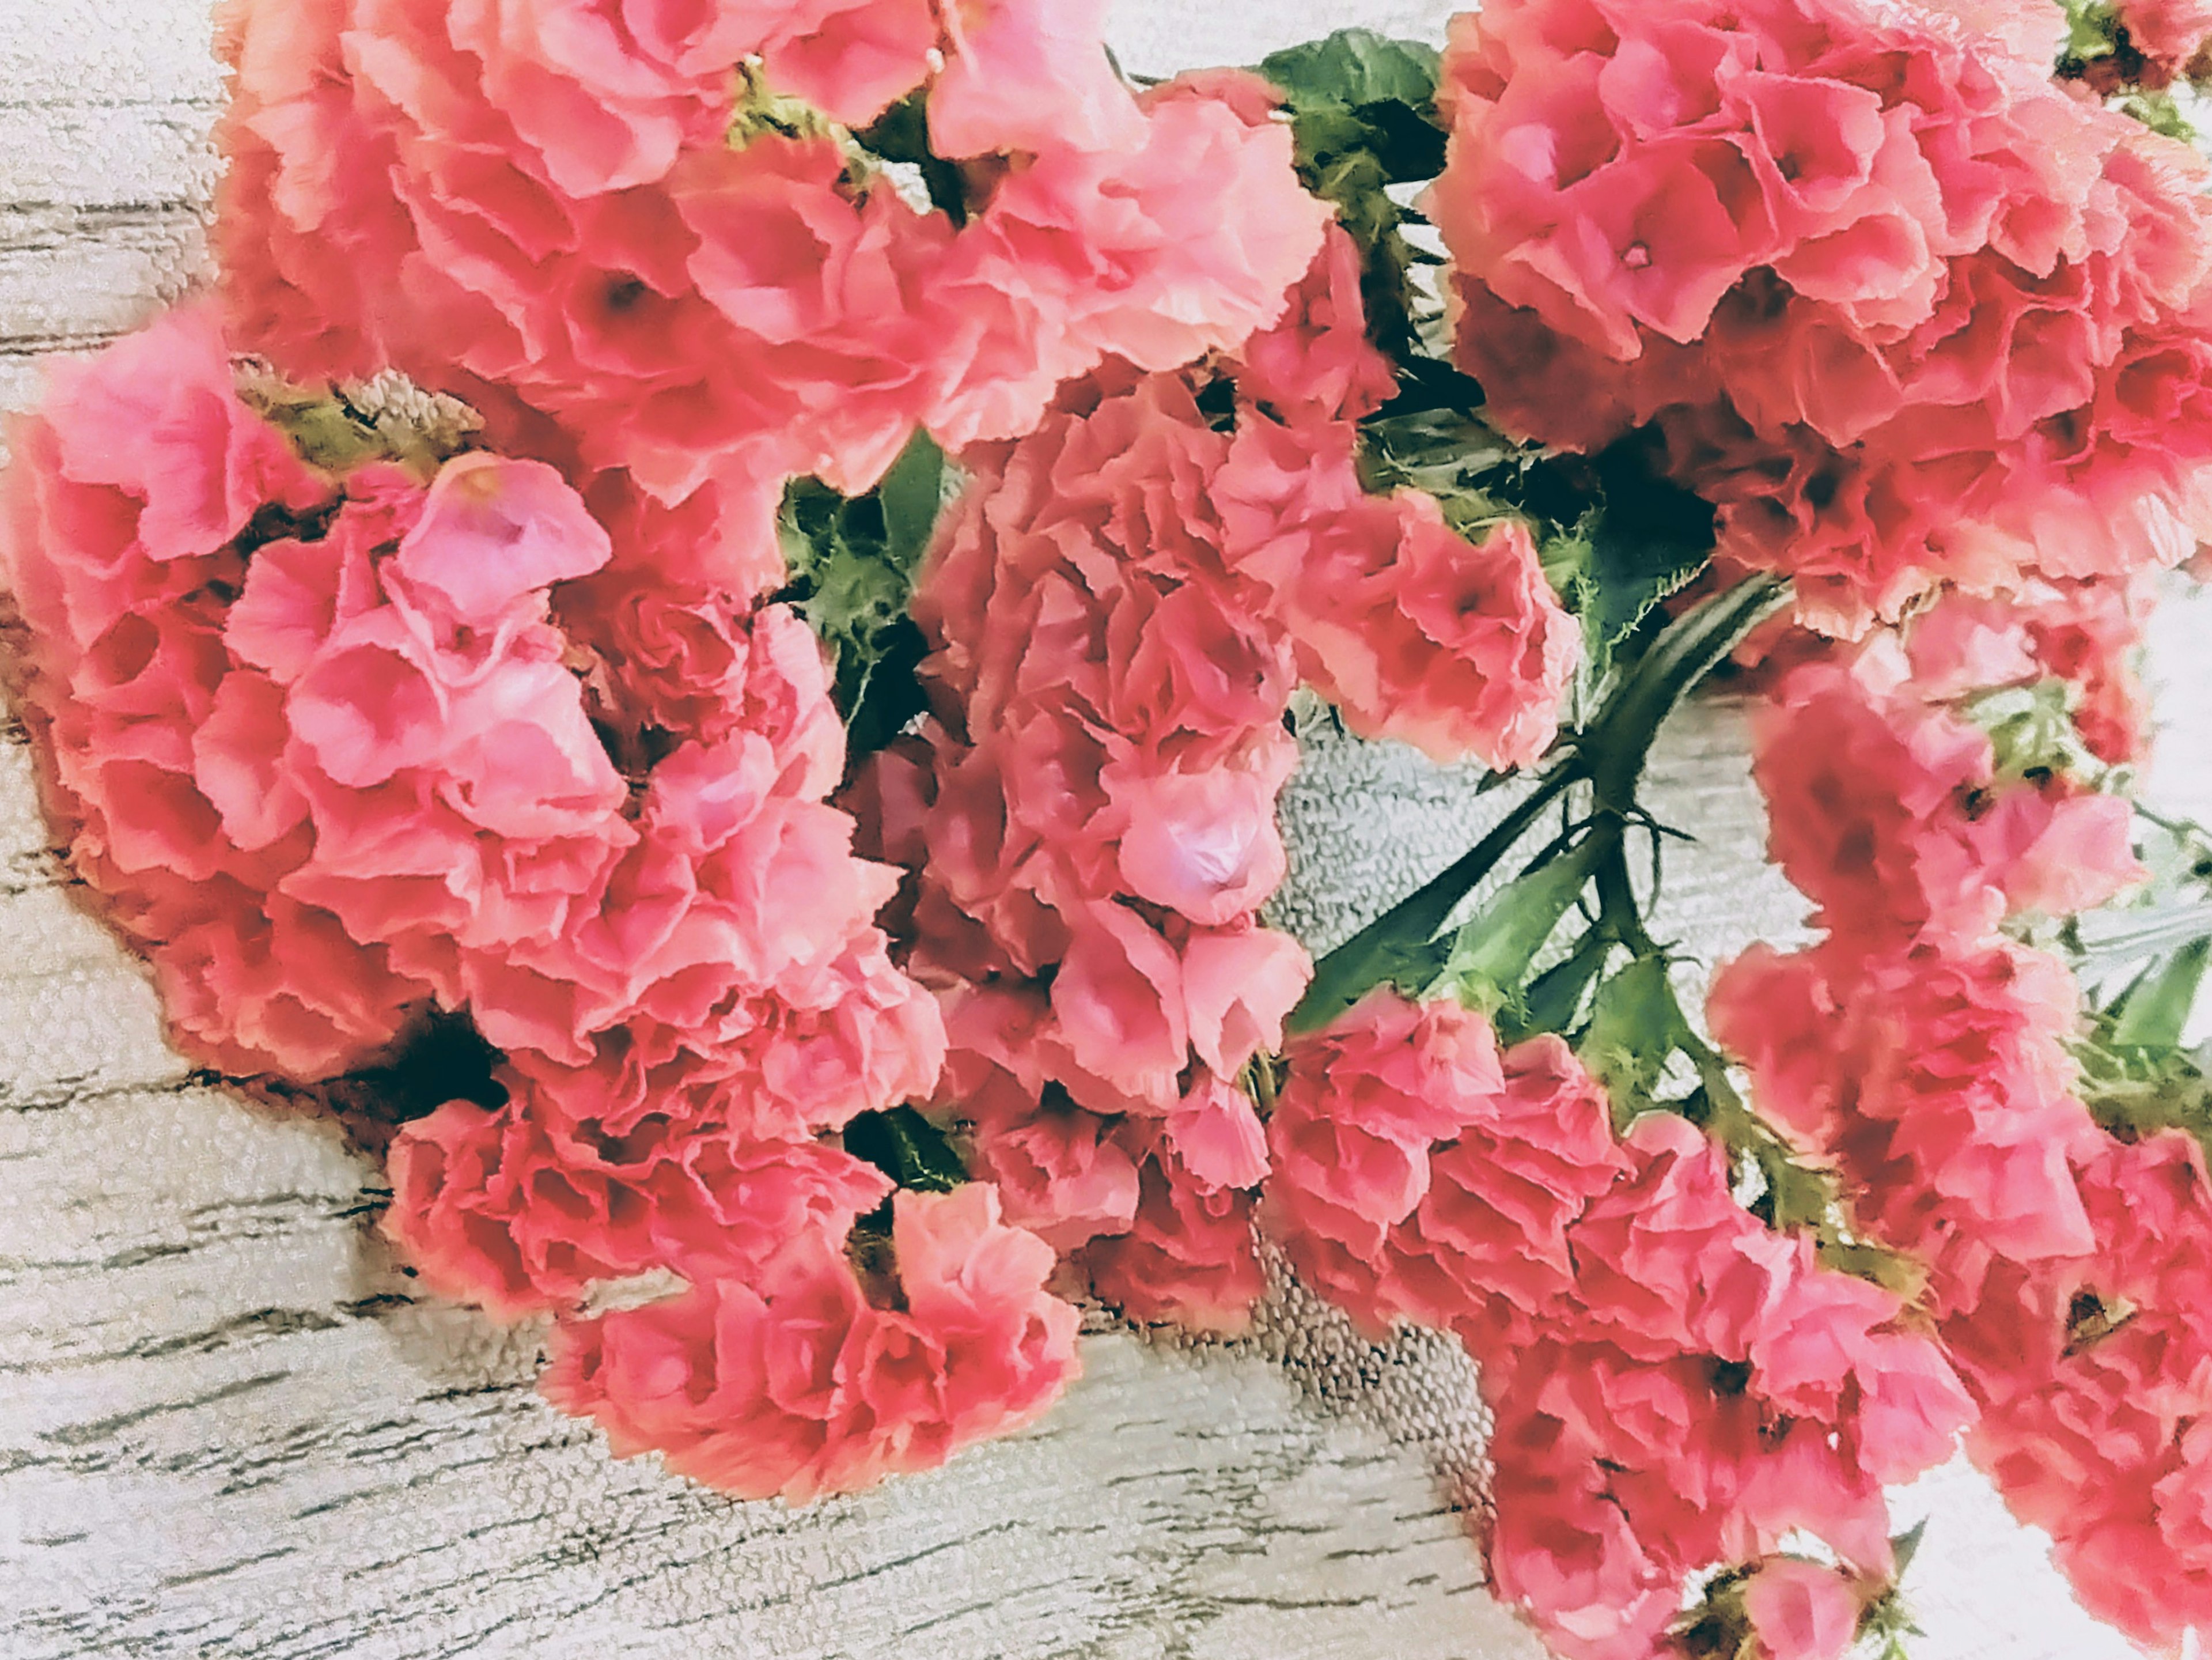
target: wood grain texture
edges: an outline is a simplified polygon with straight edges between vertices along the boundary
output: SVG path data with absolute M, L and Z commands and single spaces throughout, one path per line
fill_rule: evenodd
M 329 1125 L 275 1116 L 193 1080 L 167 1046 L 144 975 L 72 901 L 36 812 L 19 730 L 0 741 L 0 1660 L 105 1657 L 740 1657 L 1072 1660 L 1533 1660 L 1537 1648 L 1489 1599 L 1450 1499 L 1479 1493 L 1482 1426 L 1464 1356 L 1422 1334 L 1379 1349 L 1291 1290 L 1246 1345 L 1177 1347 L 1105 1331 L 1085 1339 L 1086 1377 L 1038 1430 L 873 1493 L 800 1511 L 727 1501 L 605 1453 L 591 1429 L 556 1415 L 532 1390 L 539 1335 L 416 1296 L 368 1226 L 383 1192 Z M 203 0 L 0 0 L 0 408 L 32 402 L 41 355 L 89 346 L 135 325 L 201 274 L 212 167 L 204 137 L 221 97 Z M 1470 778 L 1393 749 L 1316 738 L 1285 807 L 1297 866 L 1277 909 L 1285 924 L 1324 946 L 1465 847 L 1478 813 Z M 2087 1622 L 1977 1477 L 1948 1469 L 1903 1500 L 1938 1513 L 1914 1579 L 1929 1633 L 1918 1660 L 2087 1660 L 2126 1651 Z M 1672 915 L 1708 957 L 1799 927 L 1803 905 L 1763 860 L 1739 708 L 1714 703 L 1677 727 L 1654 762 L 1655 808 L 1704 839 L 1672 868 Z M 1125 0 L 1114 25 L 1123 60 L 1147 71 L 1242 58 L 1349 21 L 1434 35 L 1449 8 L 1424 0 L 1289 4 L 1261 0 Z M 2198 682 L 2166 708 L 2203 706 L 2203 614 L 2166 626 Z M 2193 757 L 2176 775 L 2212 784 Z

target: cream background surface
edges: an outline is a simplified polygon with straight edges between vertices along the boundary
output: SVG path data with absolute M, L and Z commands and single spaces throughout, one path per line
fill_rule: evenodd
M 161 1039 L 153 994 L 133 962 L 75 908 L 34 810 L 21 733 L 0 742 L 0 1660 L 76 1657 L 755 1657 L 1056 1660 L 1534 1660 L 1538 1647 L 1489 1597 L 1451 1499 L 1480 1501 L 1481 1426 L 1463 1356 L 1420 1335 L 1379 1350 L 1288 1287 L 1249 1343 L 1183 1349 L 1105 1329 L 1085 1339 L 1086 1377 L 1042 1427 L 933 1474 L 805 1511 L 727 1501 L 605 1453 L 591 1431 L 551 1413 L 530 1389 L 538 1336 L 414 1296 L 367 1225 L 381 1196 L 376 1173 L 324 1124 L 275 1117 L 194 1081 Z M 97 345 L 201 276 L 211 122 L 222 94 L 203 0 L 0 0 L 0 407 L 33 400 L 41 356 Z M 1285 806 L 1296 865 L 1280 918 L 1322 949 L 1467 845 L 1477 822 L 1471 780 L 1391 747 L 1316 739 Z M 2087 1619 L 1980 1479 L 1960 1464 L 1899 1498 L 1899 1523 L 1936 1513 L 1911 1584 L 1926 1631 L 1917 1660 L 2099 1660 L 2130 1651 Z M 1678 721 L 1656 762 L 1656 809 L 1703 839 L 1672 871 L 1674 925 L 1708 957 L 1796 931 L 1803 905 L 1764 863 L 1739 710 L 1721 703 Z M 1112 30 L 1124 63 L 1147 72 L 1238 60 L 1348 22 L 1437 38 L 1448 8 L 1418 3 L 1121 0 Z M 2184 810 L 2212 805 L 2202 714 L 2211 678 L 2201 607 L 2166 622 L 2166 717 L 2197 712 L 2199 732 L 2167 736 L 2161 794 Z

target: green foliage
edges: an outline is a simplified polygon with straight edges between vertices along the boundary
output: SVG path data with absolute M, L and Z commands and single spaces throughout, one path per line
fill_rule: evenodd
M 1363 287 L 1372 335 L 1385 350 L 1404 357 L 1416 348 L 1416 298 L 1410 272 L 1424 258 L 1402 233 L 1407 216 L 1387 194 L 1387 186 L 1433 178 L 1443 167 L 1446 137 L 1434 109 L 1438 52 L 1425 44 L 1389 40 L 1367 29 L 1352 28 L 1275 53 L 1262 61 L 1258 70 L 1282 92 L 1291 119 L 1297 164 L 1306 187 L 1337 207 L 1340 222 L 1358 243 L 1366 264 Z
M 843 129 L 811 103 L 773 88 L 757 64 L 748 63 L 738 65 L 738 88 L 726 141 L 732 149 L 740 149 L 761 137 L 774 136 L 795 138 L 831 137 L 843 142 L 847 137 Z
M 914 165 L 918 169 L 933 206 L 945 212 L 956 228 L 965 224 L 968 216 L 967 184 L 957 164 L 938 156 L 929 146 L 925 88 L 892 106 L 874 125 L 854 136 L 857 145 L 882 161 Z
M 2117 9 L 2111 0 L 2059 0 L 2066 18 L 2068 33 L 2062 63 L 2067 59 L 2087 60 L 2111 55 L 2116 47 L 2119 22 Z
M 1259 70 L 1291 100 L 1293 108 L 1333 106 L 1355 109 L 1391 103 L 1418 109 L 1433 104 L 1440 62 L 1440 52 L 1426 43 L 1389 39 L 1366 28 L 1342 28 L 1327 38 L 1285 48 L 1263 60 Z
M 903 1189 L 935 1193 L 950 1191 L 969 1180 L 964 1163 L 945 1134 L 923 1115 L 909 1107 L 901 1106 L 884 1111 L 863 1112 L 849 1122 L 842 1134 L 846 1152 L 887 1174 Z
M 387 461 L 401 465 L 427 482 L 442 464 L 464 447 L 465 433 L 428 434 L 389 414 L 374 416 L 351 401 L 343 390 L 303 389 L 271 381 L 242 386 L 240 394 L 268 421 L 283 433 L 301 460 L 324 472 L 339 477 L 366 463 Z
M 2212 932 L 2146 967 L 2112 1001 L 2093 1015 L 2088 1033 L 2075 1044 L 2081 1098 L 2102 1126 L 2130 1142 L 2172 1128 L 2195 1135 L 2212 1158 L 2212 1077 L 2208 1077 L 2204 1055 L 2183 1048 L 2184 1035 L 2212 960 Z
M 2158 134 L 2187 143 L 2195 144 L 2197 133 L 2170 88 L 2137 88 L 2120 99 L 2117 107 Z
M 847 499 L 812 479 L 795 480 L 787 489 L 779 526 L 793 582 L 785 593 L 831 649 L 836 660 L 835 690 L 848 727 L 848 752 L 854 762 L 884 745 L 924 707 L 915 672 L 927 648 L 906 611 L 914 581 L 956 475 L 927 434 L 916 435 L 874 492 Z
M 1928 1523 L 1925 1517 L 1905 1532 L 1889 1540 L 1894 1563 L 1891 1584 L 1868 1605 L 1862 1615 L 1854 1640 L 1860 1652 L 1873 1656 L 1875 1660 L 1910 1660 L 1905 1638 L 1923 1634 L 1902 1596 L 1902 1581 L 1923 1538 Z
M 1539 864 L 1502 888 L 1452 937 L 1440 973 L 1431 985 L 1416 989 L 1415 995 L 1449 995 L 1487 1015 L 1508 1007 L 1526 1013 L 1523 985 L 1533 963 L 1576 904 L 1607 850 L 1607 837 L 1593 834 L 1573 848 Z
M 1663 602 L 1691 585 L 1709 564 L 1715 539 L 1712 508 L 1695 496 L 1650 474 L 1626 444 L 1618 444 L 1591 459 L 1596 483 L 1594 501 L 1572 526 L 1545 542 L 1546 572 L 1583 626 L 1585 685 L 1594 689 L 1613 672 L 1617 658 Z
M 1966 717 L 1990 735 L 1996 755 L 1997 781 L 2002 783 L 2062 773 L 2092 783 L 2102 780 L 2110 769 L 2083 743 L 2072 715 L 2079 694 L 2067 681 L 2048 678 L 2032 685 L 2002 688 L 1979 695 L 1965 706 Z

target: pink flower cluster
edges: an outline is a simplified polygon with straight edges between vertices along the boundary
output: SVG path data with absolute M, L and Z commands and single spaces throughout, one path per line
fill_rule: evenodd
M 1390 379 L 1364 339 L 1352 247 L 1335 232 L 1281 328 L 1246 346 L 1233 432 L 1218 430 L 1198 404 L 1194 376 L 1097 377 L 1018 444 L 969 454 L 977 477 L 939 539 L 914 605 L 938 649 L 926 667 L 939 716 L 924 737 L 882 757 L 866 783 L 887 856 L 916 871 L 910 970 L 945 990 L 952 1049 L 942 1104 L 974 1125 L 979 1165 L 1000 1183 L 1012 1218 L 1080 1259 L 1096 1291 L 1138 1316 L 1219 1327 L 1240 1324 L 1261 1285 L 1250 1237 L 1251 1192 L 1267 1168 L 1261 1130 L 1238 1074 L 1275 1047 L 1310 972 L 1304 952 L 1255 917 L 1285 873 L 1273 803 L 1297 757 L 1283 718 L 1301 674 L 1342 698 L 1352 724 L 1511 763 L 1532 759 L 1550 741 L 1577 638 L 1517 525 L 1474 546 L 1446 528 L 1429 497 L 1365 496 L 1352 467 L 1352 418 L 1376 406 Z
M 2185 558 L 2206 514 L 2212 419 L 2204 343 L 2210 228 L 2194 152 L 2051 82 L 2046 36 L 2008 4 L 1960 9 L 1850 0 L 1711 0 L 1658 9 L 1632 0 L 1506 0 L 1457 20 L 1443 75 L 1453 131 L 1449 162 L 1429 203 L 1451 249 L 1460 355 L 1503 421 L 1551 443 L 1596 447 L 1633 426 L 1656 423 L 1672 473 L 1718 507 L 1723 556 L 1741 565 L 1795 574 L 1801 617 L 1828 630 L 1856 633 L 1945 582 L 1986 593 L 2041 575 L 2117 577 Z
M 922 423 L 951 446 L 1025 430 L 1060 382 L 1111 356 L 1162 370 L 1235 343 L 1272 319 L 1316 246 L 1326 210 L 1297 186 L 1289 138 L 1252 82 L 1183 82 L 1133 96 L 1112 70 L 1100 38 L 1101 0 L 994 0 L 942 7 L 929 0 L 708 0 L 679 8 L 636 0 L 231 0 L 222 34 L 237 78 L 220 139 L 231 161 L 216 234 L 236 336 L 295 376 L 356 375 L 388 365 L 482 407 L 498 441 L 557 459 L 576 477 L 621 468 L 647 496 L 665 503 L 796 472 L 865 488 Z M 848 133 L 920 91 L 931 142 L 967 198 L 960 216 L 915 205 Z
M 2066 1040 L 2077 1020 L 2078 993 L 2060 961 L 2001 937 L 1998 921 L 2025 909 L 2058 914 L 2097 903 L 2140 874 L 2127 848 L 2125 803 L 1993 776 L 1986 739 L 1915 686 L 1878 671 L 1879 648 L 1857 664 L 1802 671 L 1762 720 L 1757 772 L 1770 800 L 1774 856 L 1820 907 L 1825 939 L 1791 956 L 1758 946 L 1723 970 L 1711 994 L 1713 1027 L 1751 1069 L 1761 1108 L 1841 1171 L 1866 1235 L 1929 1265 L 1929 1310 L 1980 1413 L 1968 1446 L 2021 1515 L 2048 1529 L 2084 1606 L 2145 1642 L 2168 1644 L 2212 1617 L 2212 1543 L 2202 1502 L 2212 1482 L 2212 1335 L 2203 1301 L 2212 1261 L 2212 1194 L 2197 1143 L 2172 1131 L 2128 1145 L 2099 1129 L 2078 1097 Z M 1925 621 L 1955 640 L 1941 610 Z
M 857 1274 L 841 1247 L 842 1228 L 787 1234 L 775 1254 L 746 1275 L 702 1278 L 682 1296 L 562 1325 L 543 1389 L 558 1406 L 599 1420 L 618 1456 L 659 1450 L 669 1468 L 742 1496 L 781 1495 L 795 1502 L 869 1486 L 887 1475 L 936 1468 L 957 1447 L 1018 1429 L 1048 1408 L 1073 1374 L 1077 1310 L 1041 1289 L 1054 1260 L 1050 1246 L 1000 1219 L 996 1193 L 976 1183 L 947 1194 L 897 1193 L 889 1241 L 897 1267 L 895 1283 Z M 848 1225 L 859 1206 L 839 1213 Z
M 2089 578 L 2027 583 L 2020 593 L 2002 598 L 1952 593 L 1914 622 L 1908 639 L 1911 678 L 1926 696 L 1941 699 L 2053 679 L 2066 683 L 2073 696 L 2072 722 L 2081 742 L 2099 759 L 2115 765 L 2143 759 L 2149 704 L 2136 665 L 2154 596 L 2155 577 L 2147 574 L 2129 579 Z
M 2124 0 L 2118 6 L 2118 20 L 2126 31 L 2130 45 L 2168 79 L 2183 72 L 2212 35 L 2212 6 L 2204 0 Z
M 19 426 L 7 500 L 5 575 L 31 632 L 24 695 L 73 864 L 152 964 L 177 1037 L 195 1057 L 228 1071 L 316 1081 L 390 1055 L 434 1008 L 461 1015 L 507 1055 L 496 1110 L 455 1100 L 398 1134 L 389 1227 L 434 1287 L 506 1314 L 570 1310 L 599 1281 L 667 1269 L 691 1282 L 695 1301 L 623 1317 L 657 1332 L 696 1316 L 705 1377 L 734 1368 L 709 1405 L 666 1418 L 659 1371 L 585 1363 L 561 1398 L 623 1426 L 629 1447 L 738 1437 L 765 1408 L 738 1377 L 754 1358 L 706 1341 L 715 1306 L 777 1323 L 835 1294 L 848 1304 L 849 1393 L 789 1468 L 763 1455 L 753 1491 L 805 1493 L 921 1464 L 1037 1412 L 1072 1373 L 1073 1311 L 1042 1292 L 1047 1248 L 1000 1223 L 989 1193 L 899 1203 L 884 1282 L 904 1299 L 898 1318 L 861 1316 L 867 1285 L 844 1256 L 846 1237 L 890 1183 L 816 1134 L 934 1087 L 945 1043 L 935 1000 L 893 967 L 874 918 L 896 873 L 852 856 L 853 821 L 823 800 L 842 774 L 843 743 L 819 643 L 788 611 L 674 588 L 596 610 L 595 635 L 565 635 L 550 618 L 609 562 L 610 537 L 550 466 L 476 452 L 447 460 L 427 483 L 395 464 L 319 475 L 238 393 L 210 313 L 177 313 L 88 363 L 58 370 L 46 413 Z M 600 1341 L 596 1324 L 570 1332 L 572 1355 Z
M 1417 1005 L 1381 991 L 1286 1055 L 1289 1073 L 1268 1128 L 1273 1165 L 1262 1216 L 1303 1274 L 1376 1329 L 1404 1318 L 1454 1331 L 1475 1357 L 1496 1423 L 1491 1445 L 1499 1507 L 1488 1547 L 1495 1583 L 1571 1660 L 1644 1660 L 1680 1612 L 1685 1583 L 1701 1569 L 1760 1559 L 1803 1529 L 1866 1574 L 1885 1578 L 1892 1567 L 1881 1487 L 1942 1462 L 1970 1409 L 1940 1349 L 1905 1327 L 1894 1294 L 1815 1265 L 1810 1240 L 1773 1232 L 1735 1201 L 1727 1155 L 1682 1118 L 1650 1114 L 1617 1140 L 1606 1096 L 1558 1037 L 1535 1037 L 1500 1056 L 1487 1021 L 1454 1003 Z M 1780 1585 L 1759 1591 L 1760 1631 L 1810 1633 L 1776 1653 L 1821 1654 L 1838 1618 L 1832 1601 Z

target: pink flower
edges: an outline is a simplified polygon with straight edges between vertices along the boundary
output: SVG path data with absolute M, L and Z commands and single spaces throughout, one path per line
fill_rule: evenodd
M 928 129 L 935 153 L 952 159 L 1066 149 L 1100 153 L 1142 144 L 1144 118 L 1103 49 L 1105 0 L 1066 0 L 1051 7 L 1015 0 L 987 0 L 987 3 L 945 8 L 946 65 L 930 88 Z
M 1264 1283 L 1254 1243 L 1252 1195 L 1207 1180 L 1191 1169 L 1173 1140 L 1145 1136 L 1132 1119 L 1130 1140 L 1139 1157 L 1139 1195 L 1135 1217 L 1127 1231 L 1092 1240 L 1078 1258 L 1097 1295 L 1139 1322 L 1175 1323 L 1194 1330 L 1235 1335 L 1247 1329 Z
M 1647 422 L 1660 428 L 1672 473 L 1717 505 L 1723 552 L 1741 563 L 1796 575 L 1801 619 L 1852 635 L 1948 581 L 1981 593 L 2017 585 L 2025 574 L 2120 575 L 2185 557 L 2212 444 L 2202 401 L 2203 363 L 2174 344 L 2205 268 L 2193 156 L 2049 81 L 2053 24 L 2008 3 L 1903 15 L 1855 3 L 1827 7 L 1814 30 L 1790 4 L 1696 5 L 1661 14 L 1608 0 L 1513 0 L 1456 22 L 1442 80 L 1452 148 L 1429 205 L 1450 250 L 1460 355 L 1502 420 L 1546 441 L 1593 449 Z M 2168 416 L 2158 437 L 2136 423 L 2152 407 Z
M 1361 418 L 1381 406 L 1395 391 L 1396 375 L 1389 360 L 1369 341 L 1361 287 L 1362 263 L 1358 245 L 1340 224 L 1328 226 L 1321 252 L 1291 292 L 1290 308 L 1277 324 L 1253 333 L 1236 351 L 1239 393 L 1254 404 L 1293 423 L 1308 415 L 1330 421 Z
M 2181 73 L 2212 32 L 2212 7 L 2199 0 L 2128 0 L 2119 9 L 2119 21 L 2136 50 L 2172 73 Z
M 1010 0 L 947 11 L 915 0 L 798 0 L 763 7 L 479 0 L 450 9 L 410 0 L 334 0 L 301 9 L 241 0 L 227 16 L 222 45 L 238 85 L 220 140 L 235 163 L 217 229 L 232 318 L 243 340 L 303 376 L 392 366 L 477 404 L 498 441 L 559 463 L 580 483 L 612 474 L 665 507 L 808 471 L 854 491 L 874 481 L 919 425 L 957 444 L 1033 425 L 1060 383 L 1113 356 L 1168 369 L 1271 324 L 1317 247 L 1327 210 L 1297 187 L 1288 132 L 1236 86 L 1176 87 L 1137 100 L 1110 70 L 1096 12 Z M 885 175 L 866 169 L 848 186 L 840 142 L 753 123 L 735 93 L 797 95 L 856 128 L 927 82 L 929 124 L 943 155 L 975 159 L 978 189 L 966 224 L 907 204 Z M 757 54 L 764 90 L 731 70 Z
M 1449 529 L 1433 497 L 1408 490 L 1384 499 L 1362 496 L 1353 471 L 1351 433 L 1346 425 L 1279 426 L 1257 414 L 1242 427 L 1217 487 L 1233 567 L 1270 588 L 1296 645 L 1300 674 L 1337 703 L 1355 731 L 1413 742 L 1442 759 L 1472 754 L 1497 767 L 1524 764 L 1541 753 L 1556 733 L 1559 704 L 1579 655 L 1579 634 L 1543 574 L 1525 526 L 1505 520 L 1474 545 Z
M 969 1441 L 1015 1429 L 1040 1414 L 1074 1376 L 1077 1312 L 1042 1289 L 1050 1250 L 999 1220 L 995 1194 L 987 1186 L 971 1185 L 944 1195 L 901 1194 L 895 1201 L 887 1271 L 902 1306 L 877 1304 L 829 1232 L 801 1231 L 751 1274 L 705 1280 L 678 1298 L 556 1327 L 555 1356 L 541 1385 L 557 1407 L 599 1420 L 619 1456 L 657 1450 L 672 1469 L 739 1496 L 806 1501 L 823 1493 L 851 1491 L 890 1474 L 934 1468 Z
M 621 1140 L 580 1133 L 539 1110 L 532 1080 L 511 1072 L 502 1077 L 511 1104 L 491 1112 L 457 1101 L 401 1129 L 388 1155 L 395 1199 L 383 1225 L 435 1292 L 481 1304 L 502 1319 L 574 1304 L 597 1283 L 667 1268 L 694 1279 L 751 1273 L 793 1237 L 817 1227 L 840 1231 L 890 1194 L 892 1183 L 872 1169 L 821 1142 L 747 1142 L 725 1131 L 642 1131 Z
M 1850 665 L 1817 663 L 1795 672 L 1758 719 L 1756 772 L 1770 806 L 1770 853 L 1820 907 L 1819 921 L 1841 938 L 1948 944 L 1983 937 L 2005 913 L 2033 909 L 2063 915 L 2100 903 L 2142 877 L 2128 843 L 2129 810 L 2120 800 L 2069 794 L 2064 783 L 1998 785 L 1991 742 L 1982 732 L 1893 678 L 1899 663 L 1875 648 Z
M 1560 703 L 1579 656 L 1580 635 L 1541 570 L 1532 538 L 1519 521 L 1504 521 L 1474 544 L 1447 527 L 1432 497 L 1401 492 L 1373 522 L 1377 544 L 1363 551 L 1358 533 L 1340 546 L 1341 562 L 1310 569 L 1297 601 L 1302 666 L 1317 687 L 1342 704 L 1354 729 L 1411 742 L 1439 759 L 1472 754 L 1496 769 L 1528 765 L 1542 754 L 1557 733 Z M 1388 553 L 1384 562 L 1370 562 L 1376 550 Z
M 1848 1578 L 1818 1563 L 1787 1556 L 1765 1560 L 1742 1584 L 1745 1611 L 1767 1660 L 1841 1660 L 1855 1639 L 1863 1605 L 1857 1590 Z

